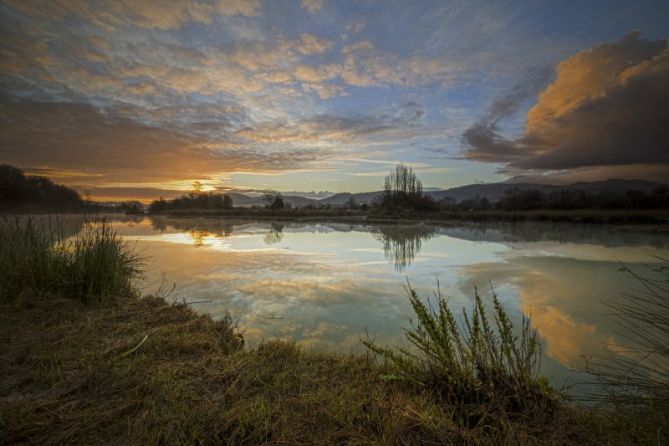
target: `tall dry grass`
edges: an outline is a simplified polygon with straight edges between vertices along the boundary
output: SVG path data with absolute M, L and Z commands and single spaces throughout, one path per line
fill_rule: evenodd
M 653 412 L 662 414 L 669 423 L 669 259 L 659 259 L 661 263 L 646 274 L 641 274 L 622 264 L 621 272 L 632 276 L 638 285 L 636 290 L 622 295 L 622 300 L 607 304 L 618 325 L 618 334 L 623 341 L 612 351 L 596 356 L 589 361 L 586 368 L 595 378 L 593 399 L 609 405 L 632 407 L 639 409 L 649 409 Z
M 130 295 L 136 293 L 137 280 L 141 275 L 142 262 L 140 257 L 103 219 L 85 223 L 81 231 L 72 236 L 65 236 L 56 219 L 38 222 L 28 217 L 17 217 L 0 219 L 0 300 L 9 301 L 26 294 L 41 296 L 56 294 L 85 301 L 107 301 L 119 295 Z

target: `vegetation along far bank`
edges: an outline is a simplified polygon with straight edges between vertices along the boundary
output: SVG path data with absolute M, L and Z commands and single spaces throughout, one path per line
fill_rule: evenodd
M 451 220 L 474 221 L 547 221 L 626 224 L 631 223 L 665 224 L 669 222 L 669 190 L 666 185 L 640 182 L 607 182 L 559 187 L 555 186 L 492 184 L 467 186 L 444 191 L 425 192 L 421 182 L 411 168 L 400 164 L 395 167 L 385 179 L 382 191 L 362 194 L 345 193 L 319 200 L 312 200 L 302 197 L 288 196 L 276 190 L 267 190 L 253 197 L 234 192 L 203 192 L 200 183 L 194 184 L 193 190 L 173 199 L 158 199 L 146 205 L 136 201 L 102 202 L 92 201 L 87 191 L 84 198 L 73 189 L 53 182 L 47 178 L 26 174 L 20 169 L 6 165 L 0 165 L 0 214 L 58 213 L 63 212 L 90 213 L 123 212 L 128 214 L 185 215 L 219 216 L 224 218 L 321 221 L 326 220 L 369 223 L 402 222 L 438 222 Z

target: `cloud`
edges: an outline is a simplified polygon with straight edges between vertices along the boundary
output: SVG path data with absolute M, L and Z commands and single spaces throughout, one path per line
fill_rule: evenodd
M 328 99 L 335 96 L 342 96 L 348 94 L 346 89 L 338 85 L 330 84 L 324 84 L 315 83 L 311 84 L 304 84 L 303 88 L 308 91 L 313 91 L 322 99 Z
M 260 9 L 260 0 L 220 0 L 216 1 L 196 0 L 185 2 L 176 2 L 169 0 L 124 0 L 101 2 L 90 2 L 82 0 L 55 0 L 44 3 L 27 2 L 19 0 L 8 0 L 6 3 L 16 10 L 26 15 L 39 18 L 63 20 L 69 16 L 74 15 L 103 28 L 110 29 L 126 25 L 136 26 L 141 28 L 166 30 L 180 27 L 190 22 L 211 24 L 216 14 L 220 14 L 224 16 L 254 16 L 258 14 Z
M 218 0 L 217 9 L 221 14 L 228 16 L 236 15 L 253 16 L 258 15 L 261 5 L 261 0 Z
M 302 81 L 311 83 L 334 79 L 339 75 L 341 67 L 335 64 L 327 64 L 317 66 L 308 65 L 304 64 L 296 65 L 291 73 L 293 78 Z
M 394 85 L 406 87 L 413 87 L 430 84 L 447 86 L 461 74 L 462 64 L 439 57 L 428 57 L 420 55 L 413 55 L 409 57 L 403 57 L 397 54 L 376 48 L 372 42 L 366 40 L 362 40 L 346 46 L 341 50 L 344 57 L 344 65 L 342 69 L 341 77 L 347 84 L 358 87 L 374 87 Z
M 302 7 L 304 8 L 311 13 L 314 13 L 320 11 L 323 7 L 325 3 L 325 0 L 302 0 Z
M 216 179 L 229 172 L 276 173 L 327 167 L 329 163 L 344 156 L 360 157 L 362 153 L 370 154 L 369 147 L 390 141 L 405 140 L 423 134 L 422 120 L 425 113 L 419 104 L 412 102 L 402 104 L 392 113 L 373 115 L 341 116 L 326 114 L 297 119 L 256 120 L 248 110 L 236 103 L 206 104 L 187 104 L 153 107 L 123 105 L 101 108 L 85 103 L 37 101 L 0 96 L 0 159 L 36 173 L 42 172 L 67 184 L 95 189 L 98 195 L 108 197 L 116 195 L 126 197 L 133 192 L 144 198 L 149 193 L 161 188 L 169 191 L 174 181 Z
M 303 34 L 300 36 L 300 40 L 298 44 L 297 49 L 301 54 L 307 55 L 320 54 L 328 50 L 332 47 L 332 42 L 327 39 L 317 36 L 310 34 Z
M 510 180 L 519 183 L 550 184 L 562 184 L 567 185 L 579 182 L 602 181 L 613 178 L 618 179 L 641 179 L 663 183 L 668 183 L 669 175 L 669 166 L 666 164 L 626 164 L 623 165 L 584 167 L 579 168 L 551 171 L 529 170 L 525 169 L 521 170 L 517 169 L 510 172 L 519 173 Z
M 498 134 L 496 124 L 510 110 L 515 110 L 514 94 L 495 102 L 488 116 L 465 132 L 462 140 L 467 146 L 465 157 L 481 161 L 508 163 L 507 169 L 513 171 L 557 171 L 569 169 L 596 168 L 607 166 L 669 165 L 669 129 L 666 124 L 669 120 L 669 57 L 669 45 L 666 40 L 652 41 L 640 38 L 638 33 L 631 33 L 615 43 L 601 45 L 578 53 L 557 65 L 556 78 L 540 95 L 535 105 L 529 110 L 524 134 L 519 139 L 507 139 Z
M 101 184 L 112 181 L 133 181 L 144 182 L 200 178 L 228 171 L 265 170 L 274 171 L 290 169 L 327 157 L 327 150 L 297 146 L 288 150 L 254 145 L 252 140 L 237 137 L 230 131 L 226 131 L 223 123 L 191 123 L 196 127 L 204 125 L 218 126 L 218 132 L 191 130 L 191 126 L 172 126 L 169 121 L 160 126 L 158 120 L 151 125 L 129 118 L 127 113 L 122 114 L 115 110 L 102 110 L 83 103 L 17 101 L 0 96 L 0 157 L 6 162 L 23 167 L 37 168 L 47 166 L 52 169 L 98 173 L 90 182 Z
M 359 19 L 347 25 L 345 29 L 346 29 L 347 34 L 344 35 L 347 37 L 350 35 L 354 35 L 359 33 L 365 28 L 366 24 L 365 20 L 361 19 Z
M 496 125 L 482 121 L 475 124 L 470 127 L 463 133 L 462 138 L 463 142 L 469 147 L 464 156 L 469 158 L 484 162 L 510 162 L 515 160 L 522 156 L 526 153 L 524 148 L 518 147 L 513 143 L 499 134 Z
M 409 102 L 400 105 L 393 114 L 382 113 L 377 115 L 340 116 L 329 114 L 323 114 L 299 120 L 287 121 L 272 121 L 264 122 L 239 130 L 236 135 L 258 143 L 287 144 L 313 144 L 319 147 L 330 146 L 339 147 L 339 152 L 343 151 L 341 144 L 364 144 L 371 140 L 385 139 L 389 140 L 410 138 L 414 134 L 421 134 L 423 130 L 421 125 L 424 112 L 420 105 L 413 102 Z
M 154 1 L 139 2 L 130 6 L 119 3 L 103 3 L 95 11 L 85 2 L 61 3 L 55 0 L 45 10 L 21 3 L 11 5 L 27 17 L 24 23 L 9 15 L 2 22 L 3 57 L 0 63 L 4 75 L 5 91 L 38 93 L 52 100 L 87 100 L 92 97 L 104 101 L 156 106 L 184 95 L 228 96 L 249 104 L 264 94 L 270 104 L 291 103 L 291 99 L 301 95 L 316 96 L 321 99 L 350 95 L 349 87 L 412 87 L 433 84 L 444 86 L 461 74 L 458 65 L 439 57 L 428 57 L 421 55 L 402 55 L 376 48 L 371 42 L 363 40 L 346 46 L 341 53 L 333 53 L 334 41 L 315 34 L 302 33 L 296 38 L 279 34 L 239 38 L 208 44 L 191 42 L 174 31 L 157 35 L 151 29 L 170 30 L 192 22 L 214 26 L 213 19 L 225 7 L 225 14 L 256 14 L 261 6 L 256 2 L 225 2 L 218 4 L 202 1 L 181 4 L 173 9 Z M 64 25 L 74 14 L 89 22 L 70 27 Z M 120 32 L 113 28 L 121 25 L 133 27 Z M 284 115 L 293 113 L 283 107 Z M 216 6 L 218 12 L 208 11 Z

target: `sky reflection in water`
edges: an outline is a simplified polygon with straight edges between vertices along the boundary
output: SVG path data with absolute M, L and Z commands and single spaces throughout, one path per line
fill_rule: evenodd
M 490 295 L 491 283 L 513 318 L 529 313 L 544 342 L 543 370 L 558 384 L 580 380 L 569 368 L 583 363 L 583 356 L 621 345 L 604 303 L 619 299 L 622 291 L 633 291 L 637 285 L 619 270 L 618 260 L 642 272 L 659 256 L 669 258 L 669 249 L 664 234 L 597 226 L 565 224 L 472 224 L 443 227 L 416 225 L 363 226 L 346 224 L 232 223 L 214 219 L 189 219 L 153 218 L 132 222 L 115 221 L 114 225 L 144 253 L 151 268 L 145 279 L 145 293 L 154 292 L 164 278 L 168 286 L 176 284 L 172 298 L 209 302 L 194 305 L 197 309 L 217 317 L 228 311 L 237 318 L 248 342 L 253 344 L 264 338 L 291 338 L 308 347 L 344 351 L 362 351 L 359 338 L 367 333 L 381 343 L 404 344 L 401 328 L 409 326 L 411 313 L 403 286 L 407 277 L 423 297 L 432 294 L 438 279 L 454 310 L 471 305 L 475 285 L 485 295 Z

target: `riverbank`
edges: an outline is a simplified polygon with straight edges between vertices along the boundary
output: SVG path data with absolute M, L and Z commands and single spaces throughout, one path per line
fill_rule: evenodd
M 268 341 L 253 349 L 244 348 L 231 320 L 214 321 L 208 316 L 195 314 L 187 304 L 172 305 L 159 298 L 120 298 L 110 305 L 87 305 L 75 299 L 23 297 L 0 311 L 0 375 L 0 441 L 4 444 L 365 444 L 656 444 L 658 433 L 643 420 L 632 415 L 575 407 L 564 401 L 549 412 L 535 411 L 507 418 L 491 407 L 471 407 L 472 411 L 483 415 L 471 422 L 455 415 L 456 411 L 434 395 L 380 379 L 383 369 L 371 356 L 340 355 L 302 350 L 291 343 Z
M 552 388 L 540 369 L 540 337 L 525 318 L 516 331 L 497 297 L 484 303 L 475 292 L 475 309 L 466 316 L 471 323 L 459 328 L 454 311 L 437 292 L 429 309 L 407 284 L 416 323 L 405 334 L 415 348 L 407 353 L 363 339 L 367 354 L 341 354 L 303 349 L 290 342 L 267 340 L 250 349 L 229 316 L 217 321 L 193 311 L 188 303 L 174 304 L 157 297 L 140 297 L 139 282 L 146 269 L 141 256 L 104 220 L 87 222 L 72 234 L 53 222 L 20 219 L 0 220 L 0 377 L 0 444 L 514 444 L 658 444 L 666 439 L 666 412 L 646 403 L 615 410 L 578 407 Z M 246 268 L 242 274 L 253 273 L 256 268 Z
M 414 223 L 441 223 L 451 221 L 496 222 L 494 221 L 510 222 L 537 221 L 606 224 L 647 224 L 664 225 L 669 224 L 669 210 L 574 210 L 566 211 L 548 210 L 526 211 L 503 211 L 499 210 L 483 211 L 444 211 L 421 213 L 413 212 L 386 214 L 371 210 L 303 210 L 299 209 L 287 210 L 254 209 L 248 208 L 235 208 L 227 210 L 195 209 L 176 210 L 154 213 L 148 215 L 183 217 L 217 217 L 229 219 L 320 222 L 325 221 L 348 223 L 371 224 Z

